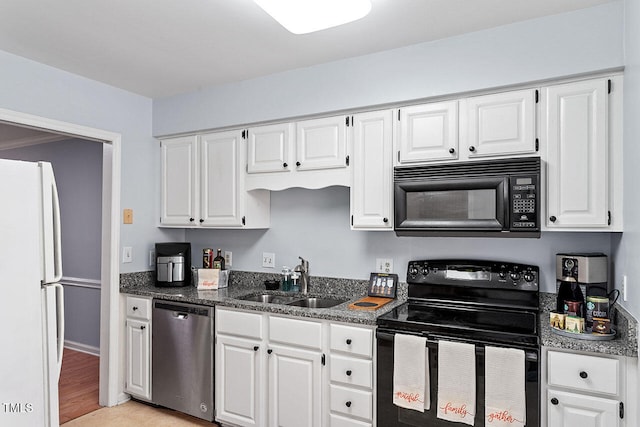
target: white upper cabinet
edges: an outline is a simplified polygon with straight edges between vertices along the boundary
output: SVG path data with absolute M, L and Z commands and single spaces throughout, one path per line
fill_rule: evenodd
M 292 170 L 291 154 L 295 135 L 295 127 L 293 123 L 283 123 L 279 124 L 248 128 L 247 168 L 247 173 L 279 172 Z
M 202 226 L 241 226 L 242 217 L 239 213 L 239 191 L 238 168 L 240 164 L 239 155 L 240 133 L 236 131 L 225 132 L 200 135 L 201 159 L 201 214 L 200 218 Z
M 197 147 L 197 136 L 188 136 L 161 141 L 162 185 L 162 209 L 160 221 L 162 225 L 194 225 L 199 207 L 199 177 Z
M 449 160 L 458 158 L 458 101 L 447 101 L 449 102 L 434 103 L 401 108 L 399 112 L 399 144 L 398 163 L 402 164 L 438 160 Z
M 536 149 L 536 89 L 528 89 L 468 98 L 465 103 L 467 112 L 466 147 L 470 158 L 475 157 L 534 153 Z
M 162 201 L 160 225 L 169 227 L 268 228 L 270 221 L 270 193 L 266 191 L 244 191 L 244 173 L 240 173 L 246 157 L 241 131 L 229 131 L 169 139 L 161 141 L 162 170 Z
M 353 116 L 353 181 L 351 189 L 351 210 L 352 218 L 351 225 L 352 229 L 367 230 L 393 230 L 393 162 L 392 158 L 393 110 L 386 110 L 360 114 Z
M 545 112 L 547 149 L 547 216 L 546 226 L 551 229 L 558 228 L 607 228 L 609 224 L 609 147 L 607 130 L 608 118 L 608 80 L 603 78 L 548 87 L 544 93 L 546 108 Z
M 247 142 L 246 189 L 251 190 L 257 189 L 274 190 L 281 190 L 294 187 L 311 188 L 321 188 L 333 185 L 350 186 L 349 151 L 347 133 L 348 116 L 334 116 L 323 118 L 249 128 L 245 135 Z

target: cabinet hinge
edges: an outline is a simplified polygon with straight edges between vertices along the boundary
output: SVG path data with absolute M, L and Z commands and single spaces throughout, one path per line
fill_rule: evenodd
M 350 162 L 350 157 L 348 154 L 346 157 L 346 166 L 349 166 Z
M 245 132 L 247 131 L 243 130 L 242 129 L 241 135 L 242 139 L 246 139 L 245 136 Z
M 536 138 L 535 143 L 535 151 L 538 152 L 539 150 L 539 140 L 540 139 Z
M 398 151 L 397 154 L 397 160 L 399 164 L 400 162 L 400 151 Z
M 351 226 L 353 226 L 354 222 L 354 217 L 355 216 L 351 215 Z
M 246 173 L 248 173 L 248 164 L 246 164 L 245 167 Z
M 608 211 L 608 224 L 610 227 L 611 223 L 611 211 Z
M 539 90 L 536 89 L 535 92 L 535 103 L 538 103 L 539 101 Z
M 326 362 L 326 357 L 324 353 L 323 352 L 321 359 L 321 364 L 324 366 Z
M 244 215 L 242 218 L 242 224 L 243 226 L 246 225 L 246 218 Z
M 347 128 L 349 125 L 350 127 L 350 119 L 348 115 L 345 120 Z
M 624 404 L 625 403 L 621 402 L 619 404 L 619 415 L 620 419 L 623 419 L 624 417 Z
M 612 80 L 610 79 L 608 79 L 608 93 L 610 94 L 612 90 Z
M 397 114 L 397 120 L 400 121 L 400 109 L 398 109 Z

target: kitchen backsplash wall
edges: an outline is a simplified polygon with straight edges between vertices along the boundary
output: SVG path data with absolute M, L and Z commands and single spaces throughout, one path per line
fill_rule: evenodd
M 559 252 L 602 252 L 609 255 L 611 246 L 611 233 L 560 233 L 543 232 L 541 239 L 503 238 L 446 238 L 398 237 L 392 232 L 367 232 L 350 230 L 349 189 L 345 187 L 330 187 L 322 190 L 292 189 L 271 193 L 271 227 L 266 230 L 186 230 L 186 240 L 192 243 L 193 262 L 195 266 L 202 266 L 202 249 L 207 247 L 233 251 L 232 269 L 248 271 L 279 272 L 283 265 L 293 268 L 299 262 L 298 255 L 310 261 L 310 275 L 359 279 L 368 279 L 370 272 L 374 271 L 376 258 L 392 258 L 394 265 L 394 272 L 399 274 L 400 280 L 405 280 L 407 263 L 410 259 L 449 258 L 456 257 L 501 260 L 535 264 L 541 268 L 541 291 L 555 292 L 555 254 Z M 275 269 L 262 268 L 262 252 L 275 253 Z

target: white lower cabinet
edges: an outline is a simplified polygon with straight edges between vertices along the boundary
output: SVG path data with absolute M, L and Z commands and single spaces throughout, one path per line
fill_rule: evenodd
M 609 356 L 553 350 L 547 350 L 546 355 L 546 387 L 543 387 L 547 397 L 543 402 L 548 427 L 618 427 L 625 426 L 625 394 L 624 358 Z
M 216 421 L 222 425 L 239 426 L 308 427 L 332 426 L 371 427 L 373 423 L 374 386 L 373 381 L 373 327 L 355 326 L 322 320 L 300 318 L 260 312 L 218 307 L 216 311 L 216 372 L 215 379 Z
M 151 400 L 151 356 L 150 352 L 151 346 L 151 299 L 149 298 L 134 296 L 125 296 L 126 316 L 126 346 L 125 379 L 125 391 L 139 398 L 146 400 Z

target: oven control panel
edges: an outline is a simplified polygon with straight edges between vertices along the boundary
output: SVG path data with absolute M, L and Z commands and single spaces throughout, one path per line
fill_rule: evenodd
M 511 289 L 537 291 L 539 283 L 539 267 L 532 265 L 506 262 L 475 260 L 463 260 L 454 259 L 450 260 L 418 260 L 409 262 L 407 273 L 407 284 L 431 284 L 486 288 Z

